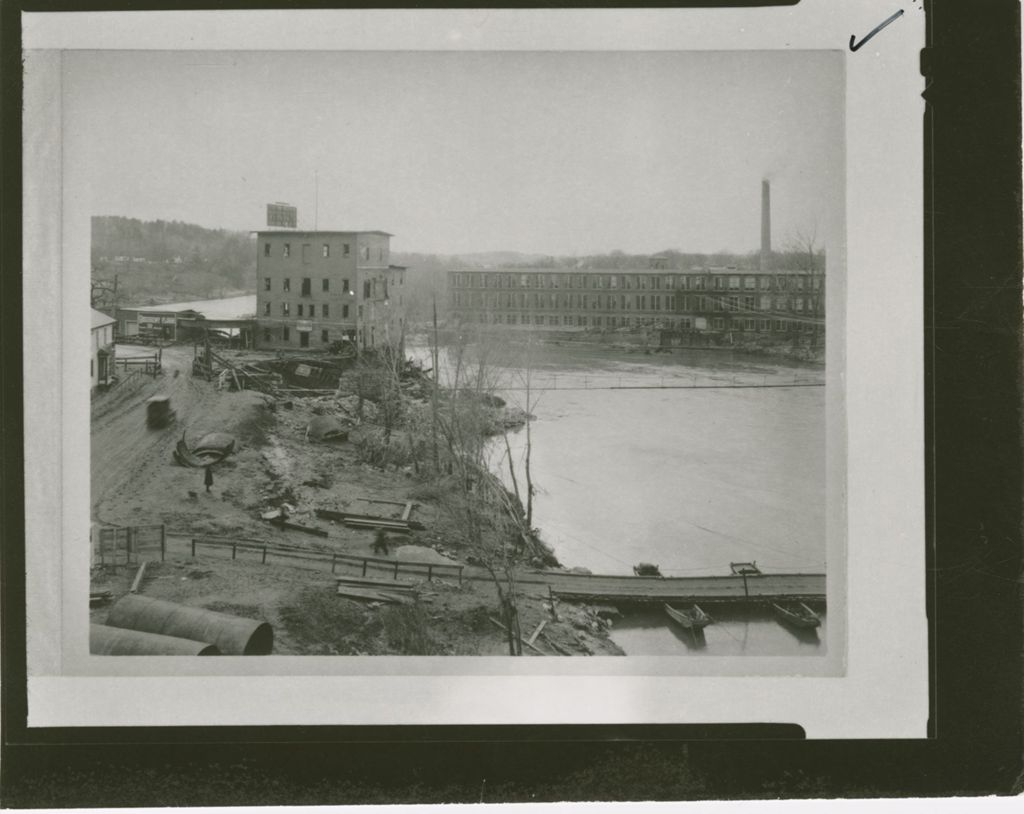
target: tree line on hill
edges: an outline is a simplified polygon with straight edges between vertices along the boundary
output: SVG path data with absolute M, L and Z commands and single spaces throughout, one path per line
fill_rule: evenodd
M 255 292 L 256 253 L 254 236 L 247 232 L 208 228 L 178 221 L 149 221 L 119 216 L 93 216 L 91 258 L 93 287 L 92 306 L 108 309 L 125 304 L 150 304 Z M 458 254 L 391 252 L 391 263 L 408 268 L 404 293 L 411 321 L 430 321 L 435 303 L 440 317 L 445 316 L 447 272 L 476 268 L 632 269 L 654 267 L 677 270 L 711 266 L 759 268 L 759 253 L 690 253 L 671 248 L 649 254 L 633 254 L 620 251 L 582 256 L 558 256 L 507 251 Z M 824 272 L 826 257 L 814 234 L 798 232 L 778 251 L 769 253 L 765 260 L 768 270 L 797 269 Z

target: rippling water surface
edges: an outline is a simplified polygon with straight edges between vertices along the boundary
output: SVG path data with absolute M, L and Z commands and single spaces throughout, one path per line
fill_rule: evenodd
M 823 382 L 823 369 L 757 360 L 721 351 L 685 351 L 650 355 L 593 349 L 547 347 L 530 351 L 532 464 L 535 488 L 534 523 L 565 566 L 583 566 L 595 573 L 630 574 L 636 562 L 657 563 L 665 576 L 728 574 L 730 562 L 755 560 L 764 572 L 823 572 L 825 568 L 825 389 L 819 386 L 796 386 Z M 811 638 L 780 626 L 766 609 L 708 611 L 720 621 L 707 629 L 704 644 L 689 642 L 658 607 L 630 611 L 614 627 L 613 639 L 631 654 L 799 655 L 824 653 L 825 632 Z M 525 406 L 521 349 L 510 349 L 502 360 L 508 367 L 503 394 L 511 403 Z M 526 432 L 511 435 L 514 460 L 521 464 Z M 503 444 L 495 453 L 495 468 L 502 467 Z

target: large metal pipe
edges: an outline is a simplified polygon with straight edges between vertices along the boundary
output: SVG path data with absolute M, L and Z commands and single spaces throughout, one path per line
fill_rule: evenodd
M 90 653 L 94 655 L 134 656 L 139 655 L 173 655 L 196 656 L 220 655 L 220 650 L 214 645 L 204 642 L 116 627 L 92 624 L 90 628 Z
M 268 623 L 203 609 L 190 607 L 138 595 L 126 595 L 112 607 L 107 619 L 107 625 L 193 640 L 212 642 L 224 655 L 263 655 L 271 653 L 273 645 L 273 629 Z

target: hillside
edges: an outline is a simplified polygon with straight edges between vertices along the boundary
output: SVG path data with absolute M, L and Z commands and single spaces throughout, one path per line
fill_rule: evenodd
M 155 303 L 225 296 L 255 291 L 255 250 L 253 237 L 245 232 L 205 228 L 197 225 L 173 221 L 147 221 L 117 216 L 97 216 L 92 218 L 91 255 L 94 305 L 110 306 L 114 300 L 113 281 L 117 279 L 117 304 Z

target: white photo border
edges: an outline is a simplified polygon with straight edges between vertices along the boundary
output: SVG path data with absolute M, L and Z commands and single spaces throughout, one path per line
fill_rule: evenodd
M 850 34 L 863 35 L 892 12 L 889 6 L 873 0 L 837 7 L 822 0 L 807 0 L 795 8 L 604 11 L 496 11 L 179 12 L 24 14 L 23 36 L 26 52 L 24 202 L 25 314 L 38 302 L 62 303 L 61 332 L 26 318 L 25 341 L 45 363 L 25 367 L 26 442 L 35 466 L 26 472 L 29 727 L 64 726 L 370 724 L 798 723 L 813 737 L 924 737 L 928 713 L 927 630 L 924 601 L 923 331 L 921 89 L 917 58 L 924 36 L 924 14 L 911 13 L 854 54 L 846 50 Z M 671 659 L 531 660 L 513 672 L 507 660 L 425 659 L 228 658 L 169 677 L 137 660 L 130 676 L 89 675 L 72 643 L 85 641 L 86 617 L 65 591 L 88 570 L 88 495 L 87 434 L 81 433 L 85 350 L 73 337 L 84 335 L 90 213 L 75 210 L 81 191 L 67 182 L 73 168 L 62 166 L 60 87 L 63 49 L 208 50 L 676 50 L 829 49 L 847 54 L 846 246 L 830 250 L 830 268 L 857 270 L 829 287 L 828 400 L 830 642 L 840 654 L 792 677 L 790 659 L 715 659 L 714 675 L 679 676 Z M 344 675 L 329 675 L 344 660 Z M 62 488 L 54 500 L 54 472 Z

